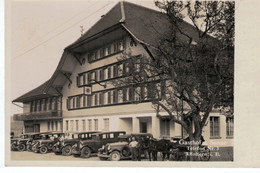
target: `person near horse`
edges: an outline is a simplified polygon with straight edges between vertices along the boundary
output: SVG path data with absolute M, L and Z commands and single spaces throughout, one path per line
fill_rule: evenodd
M 143 147 L 143 139 L 144 138 L 140 137 L 136 139 L 138 140 L 137 141 L 138 143 L 136 147 L 137 149 L 137 157 L 138 161 L 141 161 L 141 155 Z
M 138 150 L 137 147 L 138 143 L 136 139 L 134 138 L 136 137 L 132 137 L 131 141 L 129 145 L 129 146 L 131 150 L 132 157 L 132 161 L 137 161 L 138 154 Z

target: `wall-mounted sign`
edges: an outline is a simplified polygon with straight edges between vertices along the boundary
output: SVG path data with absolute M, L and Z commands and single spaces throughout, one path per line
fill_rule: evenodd
M 92 87 L 88 86 L 84 86 L 83 89 L 83 91 L 84 89 L 83 94 L 90 95 L 92 94 Z

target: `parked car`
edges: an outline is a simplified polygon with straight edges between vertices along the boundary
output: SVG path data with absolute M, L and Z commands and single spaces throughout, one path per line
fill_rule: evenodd
M 38 140 L 42 139 L 42 137 L 46 134 L 44 133 L 36 133 L 34 134 L 28 138 L 27 142 L 26 143 L 26 147 L 27 151 L 32 151 L 32 146 L 34 145 L 32 145 L 34 140 Z
M 14 138 L 11 139 L 11 150 L 14 151 L 16 150 L 21 151 L 25 151 L 26 149 L 28 139 L 29 141 L 31 138 L 35 138 L 33 137 L 39 133 L 27 133 L 25 134 L 20 135 L 20 137 Z
M 108 132 L 96 133 L 92 134 L 92 139 L 88 140 L 81 140 L 74 144 L 72 148 L 72 154 L 75 156 L 80 156 L 86 158 L 90 157 L 92 153 L 97 153 L 99 148 L 100 148 L 108 143 L 116 142 L 120 139 L 118 137 L 125 134 L 125 131 L 110 131 L 112 132 Z
M 43 134 L 41 139 L 39 140 L 34 140 L 32 144 L 32 151 L 37 152 L 35 153 L 41 152 L 39 153 L 44 154 L 50 151 L 52 151 L 53 145 L 58 142 L 60 137 L 63 135 L 64 135 L 64 133 L 58 132 L 48 132 Z
M 130 141 L 131 141 L 132 137 L 139 138 L 148 138 L 153 137 L 152 134 L 148 133 L 136 133 L 134 134 L 130 134 L 119 136 L 119 140 L 118 142 L 110 143 L 107 144 L 102 146 L 103 147 L 98 150 L 98 156 L 100 159 L 101 160 L 106 160 L 108 159 L 112 161 L 118 161 L 121 159 L 128 159 L 132 157 L 131 152 L 129 145 Z M 141 153 L 144 155 L 147 153 Z
M 68 156 L 72 154 L 72 146 L 78 142 L 80 140 L 87 140 L 91 139 L 93 133 L 97 133 L 97 131 L 95 132 L 87 132 L 71 133 L 68 135 L 67 136 L 64 140 L 60 141 L 59 141 L 55 144 L 54 145 L 52 149 L 55 154 L 61 154 L 65 156 Z

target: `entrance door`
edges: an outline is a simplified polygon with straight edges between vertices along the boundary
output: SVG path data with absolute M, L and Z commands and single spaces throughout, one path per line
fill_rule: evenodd
M 147 122 L 141 122 L 140 125 L 140 133 L 147 133 Z
M 40 124 L 34 124 L 34 132 L 40 132 Z

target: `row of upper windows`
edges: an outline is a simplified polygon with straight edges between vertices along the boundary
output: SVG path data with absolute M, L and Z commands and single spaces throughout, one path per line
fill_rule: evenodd
M 30 102 L 30 112 L 37 112 L 44 111 L 53 110 L 57 110 L 58 104 L 57 98 L 55 97 L 51 97 L 53 98 L 49 98 L 37 100 Z
M 127 62 L 120 62 L 115 64 L 114 64 L 101 68 L 80 74 L 77 77 L 77 86 L 82 86 L 87 85 L 91 83 L 95 83 L 96 81 L 100 81 L 107 80 L 119 77 L 122 77 L 127 75 L 131 73 L 132 69 Z
M 162 94 L 164 95 L 164 89 L 165 88 L 161 87 L 161 83 L 149 83 L 142 86 L 134 87 L 128 87 L 120 88 L 93 93 L 93 95 L 80 95 L 69 97 L 67 100 L 67 109 L 74 109 L 90 107 L 106 105 L 110 105 L 123 103 L 136 102 L 145 101 L 150 100 L 154 98 L 161 98 Z M 155 90 L 160 91 L 159 94 L 154 92 L 157 91 Z
M 92 62 L 105 57 L 113 54 L 118 53 L 124 50 L 126 46 L 125 47 L 126 43 L 125 45 L 125 39 L 121 39 L 123 40 L 120 40 L 116 42 L 110 44 L 101 48 L 91 51 L 87 56 L 88 58 L 88 62 Z

